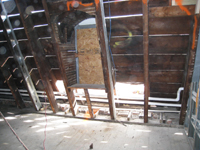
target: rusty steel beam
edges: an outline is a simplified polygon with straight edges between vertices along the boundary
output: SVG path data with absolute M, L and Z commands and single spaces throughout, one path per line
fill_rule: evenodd
M 196 32 L 193 33 L 195 26 L 195 19 L 194 20 L 191 27 L 191 31 L 189 39 L 188 51 L 186 59 L 185 67 L 185 71 L 183 79 L 184 90 L 182 94 L 182 95 L 181 104 L 182 102 L 181 108 L 179 122 L 180 125 L 183 125 L 184 123 L 186 113 L 188 97 L 189 97 L 189 91 L 192 78 L 194 66 L 195 60 L 196 51 L 197 47 L 198 38 L 200 23 L 200 16 L 198 15 L 194 15 L 194 17 L 196 17 L 196 23 L 197 29 L 196 27 Z M 192 47 L 193 42 L 196 42 L 193 44 L 195 44 L 193 48 Z M 195 39 L 193 39 L 193 35 L 195 35 Z
M 144 123 L 147 123 L 148 121 L 148 101 L 149 101 L 148 99 L 150 95 L 149 77 L 149 37 L 148 20 L 148 2 L 146 3 L 142 3 L 143 17 L 143 51 L 144 57 L 143 55 L 144 61 Z
M 15 61 L 18 66 L 19 69 L 22 74 L 23 79 L 28 92 L 33 104 L 34 108 L 37 110 L 39 110 L 42 106 L 39 99 L 35 88 L 31 78 L 28 71 L 25 61 L 20 49 L 19 44 L 17 40 L 13 29 L 10 21 L 7 15 L 7 13 L 3 3 L 1 3 L 1 6 L 4 14 L 0 19 L 0 24 L 2 25 L 3 31 L 8 43 L 9 47 L 12 52 Z
M 104 75 L 104 79 L 106 90 L 106 91 L 108 94 L 109 107 L 110 111 L 111 119 L 116 119 L 115 105 L 114 100 L 113 84 L 112 75 L 112 69 L 110 57 L 110 53 L 109 51 L 107 34 L 106 27 L 104 11 L 103 1 L 99 0 L 97 0 L 95 1 L 96 15 L 96 23 L 97 31 L 99 39 L 99 43 L 101 48 L 101 54 L 103 71 Z
M 76 116 L 74 109 L 74 108 L 76 104 L 76 102 L 74 94 L 72 89 L 68 88 L 68 81 L 67 77 L 65 73 L 65 70 L 64 65 L 62 60 L 60 48 L 58 43 L 59 43 L 58 39 L 56 37 L 56 29 L 54 28 L 54 24 L 57 22 L 53 22 L 51 17 L 50 16 L 46 0 L 42 0 L 43 7 L 45 11 L 46 18 L 50 29 L 51 29 L 50 31 L 52 39 L 53 46 L 57 56 L 59 64 L 59 69 L 60 67 L 62 77 L 64 84 L 70 106 L 71 111 L 73 116 Z
M 24 28 L 27 38 L 28 38 L 32 53 L 38 69 L 38 71 L 42 80 L 43 85 L 46 93 L 47 93 L 48 99 L 50 103 L 52 109 L 55 114 L 58 110 L 58 107 L 56 101 L 55 96 L 53 92 L 53 89 L 50 82 L 51 77 L 53 76 L 49 66 L 46 60 L 44 50 L 43 52 L 43 48 L 39 40 L 38 41 L 38 36 L 34 28 L 33 22 L 31 16 L 31 10 L 30 12 L 26 10 L 27 9 L 23 7 L 23 3 L 26 7 L 26 2 L 22 2 L 18 0 L 16 0 L 16 4 L 18 9 L 20 13 L 20 15 Z M 54 80 L 55 83 L 55 77 L 51 79 Z M 21 2 L 21 4 L 19 3 Z
M 84 91 L 87 103 L 88 107 L 88 110 L 91 118 L 94 118 L 92 107 L 90 98 L 89 94 L 88 89 L 84 89 Z

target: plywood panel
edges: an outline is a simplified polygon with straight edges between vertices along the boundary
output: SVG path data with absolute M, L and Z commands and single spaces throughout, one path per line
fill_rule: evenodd
M 103 72 L 102 67 L 101 61 L 100 48 L 99 44 L 98 39 L 96 28 L 90 28 L 88 29 L 78 29 L 77 32 L 77 46 L 79 62 L 79 80 L 80 84 L 104 84 Z

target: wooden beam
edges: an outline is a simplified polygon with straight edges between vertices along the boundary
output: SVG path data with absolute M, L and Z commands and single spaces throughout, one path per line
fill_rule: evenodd
M 55 22 L 51 21 L 51 19 L 47 4 L 46 0 L 42 0 L 43 7 L 45 11 L 46 18 L 50 29 L 52 40 L 53 46 L 57 56 L 59 64 L 59 69 L 60 67 L 62 77 L 64 84 L 70 106 L 71 111 L 73 116 L 76 116 L 74 109 L 74 107 L 76 104 L 75 95 L 74 97 L 73 89 L 72 91 L 69 87 L 68 89 L 68 80 L 65 72 L 64 65 L 62 60 L 60 48 L 58 43 L 58 39 L 56 37 L 56 32 L 57 32 L 55 28 L 54 27 Z
M 11 50 L 14 57 L 16 63 L 19 69 L 22 74 L 23 79 L 28 92 L 34 106 L 35 110 L 40 110 L 40 109 L 42 106 L 40 102 L 40 100 L 38 96 L 35 88 L 31 78 L 28 71 L 25 61 L 20 49 L 19 44 L 17 40 L 13 29 L 10 21 L 7 15 L 7 13 L 3 3 L 1 3 L 2 11 L 3 11 L 6 18 L 3 21 L 0 17 L 0 23 L 3 29 L 3 31 L 10 49 Z M 9 28 L 9 30 L 11 31 L 7 32 Z
M 9 88 L 10 88 L 10 90 L 13 96 L 18 107 L 21 109 L 26 107 L 24 102 L 17 87 L 10 71 L 4 66 L 0 68 L 2 69 L 1 70 L 3 74 L 4 78 L 5 78 Z
M 50 82 L 50 77 L 52 73 L 48 64 L 46 61 L 45 54 L 44 54 L 42 46 L 39 40 L 33 24 L 31 17 L 31 12 L 26 12 L 25 7 L 24 9 L 20 3 L 22 1 L 16 0 L 16 4 L 20 13 L 21 18 L 24 28 L 25 32 L 30 44 L 31 50 L 35 60 L 40 76 L 42 80 L 43 85 L 45 90 L 52 109 L 55 114 L 58 110 L 58 107 L 56 101 L 55 96 L 53 92 L 53 89 Z M 53 79 L 55 83 L 55 76 Z M 26 5 L 25 1 L 23 4 Z
M 113 87 L 112 73 L 111 66 L 110 54 L 108 46 L 108 42 L 107 35 L 105 19 L 104 12 L 103 1 L 99 0 L 97 0 L 95 1 L 96 15 L 96 25 L 99 38 L 99 41 L 101 49 L 102 67 L 103 67 L 104 79 L 106 90 L 108 94 L 109 107 L 110 111 L 111 119 L 116 119 L 115 104 L 114 100 Z
M 167 6 L 165 7 L 153 7 L 149 9 L 149 17 L 174 17 L 183 16 L 187 16 L 187 13 L 185 11 L 181 10 L 179 6 Z M 183 7 L 187 8 L 190 11 L 191 15 L 194 15 L 195 11 L 195 5 L 190 5 L 186 6 Z
M 90 98 L 89 94 L 88 89 L 84 89 L 84 91 L 87 103 L 89 112 L 91 118 L 94 118 L 94 116 L 93 112 Z
M 143 12 L 143 48 L 144 58 L 143 56 L 144 60 L 144 123 L 147 123 L 148 121 L 148 101 L 149 101 L 148 99 L 150 94 L 149 79 L 149 38 L 148 21 L 148 1 L 145 5 L 145 3 L 142 4 Z
M 180 114 L 179 124 L 183 125 L 185 119 L 187 104 L 188 99 L 189 95 L 189 91 L 192 77 L 194 66 L 196 52 L 199 30 L 199 28 L 200 16 L 198 15 L 193 16 L 197 18 L 196 26 L 197 24 L 196 32 L 193 33 L 193 32 L 195 25 L 195 18 L 194 20 L 191 29 L 191 31 L 189 39 L 188 52 L 185 65 L 185 71 L 183 79 L 184 90 L 182 96 L 182 102 Z M 194 49 L 192 47 L 193 42 L 195 42 Z M 193 37 L 194 33 L 196 35 Z M 194 38 L 196 39 L 193 39 Z

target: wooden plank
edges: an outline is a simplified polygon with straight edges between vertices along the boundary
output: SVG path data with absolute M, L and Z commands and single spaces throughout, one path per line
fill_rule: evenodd
M 149 0 L 149 7 L 153 7 L 164 6 L 169 6 L 169 0 Z M 119 1 L 111 0 L 103 0 L 104 3 L 113 3 L 122 2 L 125 0 L 117 0 Z M 143 0 L 134 0 L 132 1 L 137 1 L 141 2 Z M 130 0 L 126 0 L 124 1 L 128 1 Z
M 124 37 L 118 38 L 111 38 L 110 45 L 111 49 L 113 54 L 143 54 L 142 47 L 143 49 L 143 43 L 142 45 L 143 40 L 143 37 L 141 36 L 139 37 L 126 37 L 122 38 Z
M 150 35 L 161 34 L 189 34 L 190 32 L 190 25 L 192 18 L 191 16 L 182 16 L 180 17 L 163 17 L 149 18 L 149 33 Z M 111 33 L 112 37 L 115 36 L 125 36 L 130 37 L 134 35 L 142 35 L 142 17 L 138 16 L 140 17 L 134 17 L 120 18 L 116 18 L 112 19 L 112 26 Z M 110 24 L 109 20 L 106 20 L 106 24 L 108 32 L 109 32 L 110 28 Z
M 52 40 L 50 39 L 40 39 L 40 41 L 44 48 L 45 55 L 56 55 L 53 45 Z
M 142 1 L 117 1 L 113 3 L 106 3 L 104 4 L 105 14 L 106 17 L 114 16 L 118 16 L 138 14 L 142 14 Z M 150 7 L 149 10 L 149 17 L 170 17 L 183 16 L 187 16 L 186 12 L 181 10 L 179 6 L 164 6 L 160 7 L 156 6 L 158 7 Z M 184 6 L 191 12 L 191 15 L 194 15 L 195 11 L 195 5 L 186 5 L 188 6 Z M 109 13 L 109 4 L 110 6 L 110 16 Z M 152 2 L 149 2 L 149 6 L 150 4 Z
M 50 16 L 49 11 L 46 0 L 42 0 L 42 4 L 44 8 L 47 21 L 50 29 L 51 29 L 50 32 L 52 39 L 54 49 L 55 49 L 59 64 L 59 69 L 60 67 L 62 77 L 64 84 L 70 106 L 71 111 L 73 116 L 75 116 L 76 115 L 74 109 L 74 105 L 76 105 L 75 97 L 73 91 L 74 90 L 68 89 L 68 79 L 65 73 L 65 70 L 64 65 L 62 60 L 60 48 L 58 44 L 58 37 L 56 37 L 56 32 L 57 32 L 54 25 L 55 23 L 52 21 L 51 20 L 52 18 Z
M 184 55 L 150 55 L 149 58 L 149 68 L 151 71 L 155 70 L 184 70 L 185 58 L 187 57 Z M 112 58 L 114 58 L 115 65 L 117 69 L 122 67 L 127 69 L 128 70 L 134 69 L 135 70 L 143 70 L 141 66 L 143 65 L 143 55 L 127 55 L 123 56 L 119 55 L 119 56 L 116 55 Z
M 149 16 L 150 18 L 155 17 L 170 17 L 183 16 L 187 16 L 187 13 L 185 11 L 181 10 L 179 6 L 168 6 L 166 7 L 153 7 L 149 9 Z M 190 13 L 191 11 L 191 15 L 194 15 L 195 11 L 195 5 L 188 5 L 183 7 L 185 7 L 185 8 L 189 10 Z
M 144 57 L 143 55 L 144 59 L 143 57 L 144 65 L 144 123 L 148 123 L 148 103 L 150 94 L 149 77 L 149 28 L 148 23 L 149 25 L 148 17 L 149 13 L 148 15 L 148 0 L 147 3 L 142 3 L 143 19 L 143 51 Z
M 170 83 L 182 83 L 183 73 L 183 71 L 159 71 L 155 72 L 150 72 L 149 74 L 150 78 L 150 82 L 155 82 Z
M 69 88 L 74 89 L 85 89 L 83 88 L 90 89 L 105 89 L 105 85 L 95 84 L 75 84 L 71 86 L 68 86 Z
M 137 71 L 116 71 L 116 82 L 133 82 L 131 83 L 138 82 L 144 82 L 144 73 L 140 71 L 136 72 Z
M 56 82 L 56 81 L 54 76 L 50 70 L 50 69 L 47 62 L 46 61 L 45 56 L 44 58 L 43 48 L 41 44 L 38 40 L 38 37 L 35 31 L 34 29 L 33 31 L 33 25 L 34 27 L 30 14 L 29 16 L 25 16 L 23 15 L 25 11 L 19 3 L 19 1 L 18 0 L 16 1 L 18 9 L 20 13 L 21 19 L 24 26 L 24 30 L 25 30 L 27 36 L 30 43 L 32 53 L 34 57 L 38 70 L 44 86 L 46 92 L 53 112 L 55 113 L 58 111 L 58 107 L 56 101 L 53 91 L 50 81 L 50 76 L 54 83 Z
M 189 38 L 189 36 L 150 36 L 149 39 L 149 52 L 150 54 L 159 53 L 159 54 L 162 53 L 179 53 L 186 54 L 188 46 Z
M 196 52 L 197 46 L 198 37 L 199 31 L 200 19 L 199 15 L 195 15 L 194 17 L 196 17 L 196 32 L 193 32 L 193 31 L 195 27 L 195 18 L 194 20 L 191 27 L 189 43 L 188 50 L 188 52 L 186 60 L 184 76 L 183 80 L 184 90 L 183 94 L 182 95 L 182 102 L 180 115 L 179 124 L 183 124 L 185 119 L 187 105 L 187 101 L 188 101 L 190 85 L 192 77 L 194 66 Z M 192 49 L 193 40 L 194 42 L 194 46 Z
M 153 7 L 164 6 L 169 6 L 169 0 L 149 0 L 149 7 Z
M 186 54 L 188 46 L 189 36 L 150 36 L 149 39 L 149 53 L 152 54 L 156 54 L 154 53 L 161 54 L 177 54 L 175 53 L 182 54 Z M 138 36 L 136 37 L 127 37 L 111 38 L 110 44 L 111 48 L 113 54 L 143 54 L 142 50 L 143 46 L 142 44 L 143 40 L 143 38 L 142 36 Z
M 143 56 L 141 55 L 137 56 L 113 56 L 116 68 L 121 67 L 127 67 L 134 68 L 138 68 L 138 70 L 141 69 L 141 65 L 143 65 Z
M 41 37 L 39 38 L 44 37 L 51 37 L 50 32 L 50 30 L 48 26 L 44 26 L 42 27 L 36 27 L 35 30 L 36 34 L 37 32 L 38 37 Z
M 93 111 L 90 98 L 89 94 L 88 89 L 85 89 L 84 87 L 84 91 L 87 103 L 89 112 L 91 118 L 95 118 L 94 117 Z
M 173 84 L 163 83 L 155 82 L 151 82 L 150 85 L 150 92 L 154 92 L 167 93 L 172 93 L 176 94 L 178 89 L 179 89 L 180 86 L 181 88 L 181 83 L 177 84 Z
M 32 17 L 34 27 L 36 25 L 41 25 L 48 24 L 47 21 L 45 14 L 45 12 L 41 12 L 39 13 L 35 13 L 31 15 Z
M 177 97 L 177 93 L 165 93 L 161 92 L 163 93 L 155 92 L 150 92 L 150 97 L 156 97 L 169 98 L 176 98 Z
M 104 6 L 105 16 L 108 17 L 109 17 L 109 4 L 110 6 L 110 15 L 113 16 L 129 15 L 134 14 L 142 14 L 142 1 L 121 1 L 117 2 L 117 1 L 113 3 L 105 3 Z
M 139 17 L 134 17 L 120 18 L 112 19 L 112 22 L 111 27 L 112 25 L 111 32 L 112 30 L 111 35 L 114 36 L 125 36 L 129 37 L 133 35 L 142 35 L 143 31 L 141 30 L 143 30 L 142 25 L 142 18 L 141 16 Z M 106 26 L 109 34 L 110 27 L 110 23 L 109 20 L 106 20 Z
M 108 97 L 110 113 L 111 119 L 115 119 L 116 117 L 115 107 L 113 89 L 113 84 L 111 68 L 112 66 L 110 58 L 110 53 L 108 47 L 108 43 L 105 20 L 103 4 L 103 1 L 97 0 L 95 1 L 96 17 L 96 25 L 98 33 L 100 43 L 101 51 L 102 63 L 104 75 L 104 80 Z
M 149 55 L 149 60 L 150 64 L 149 69 L 150 67 L 150 71 L 157 70 L 184 70 L 185 58 L 187 57 L 184 55 L 151 55 L 150 57 Z
M 190 16 L 183 16 L 179 17 L 171 17 L 153 18 L 149 18 L 149 34 L 190 34 L 190 26 L 192 19 L 192 17 Z

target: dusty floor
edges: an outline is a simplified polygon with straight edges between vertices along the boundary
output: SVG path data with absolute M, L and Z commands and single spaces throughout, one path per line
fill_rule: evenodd
M 46 140 L 45 144 L 46 146 L 46 150 L 88 150 L 91 144 L 93 144 L 93 150 L 119 150 L 123 149 L 136 150 L 140 150 L 144 149 L 149 150 L 190 150 L 189 144 L 183 128 L 161 127 L 154 126 L 136 125 L 132 125 L 128 124 L 124 125 L 119 123 L 112 123 L 97 121 L 92 121 L 80 119 L 67 118 L 63 117 L 53 116 L 48 115 L 47 117 Z M 43 150 L 43 142 L 45 138 L 44 133 L 45 126 L 46 122 L 45 115 L 32 113 L 26 114 L 16 114 L 16 112 L 8 111 L 2 111 L 8 121 L 21 139 L 30 150 Z M 24 149 L 22 146 L 13 134 L 10 129 L 0 116 L 0 150 L 19 150 Z

